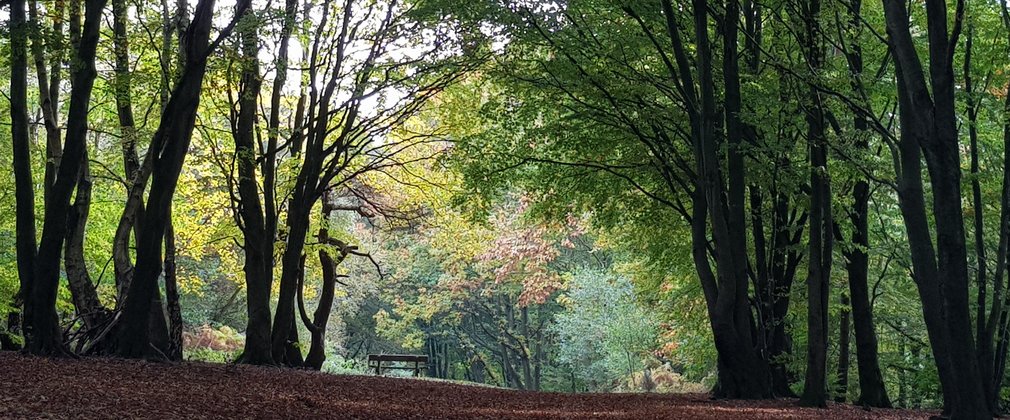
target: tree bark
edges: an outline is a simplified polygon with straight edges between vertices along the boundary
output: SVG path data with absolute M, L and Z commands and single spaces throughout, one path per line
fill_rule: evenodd
M 850 219 L 853 224 L 853 251 L 845 253 L 854 332 L 856 344 L 856 353 L 860 393 L 855 403 L 872 407 L 891 408 L 891 403 L 887 394 L 879 364 L 877 338 L 873 318 L 868 281 L 868 273 L 869 259 L 866 251 L 869 247 L 868 218 L 869 184 L 861 178 L 856 184 L 853 192 L 855 203 Z
M 166 305 L 168 320 L 168 345 L 166 355 L 171 361 L 181 361 L 183 357 L 183 319 L 182 319 L 176 267 L 176 256 L 175 233 L 172 221 L 172 214 L 170 210 L 165 235 L 165 255 L 164 270 Z
M 128 8 L 125 0 L 112 0 L 113 24 L 114 77 L 113 86 L 121 137 L 120 144 L 123 158 L 125 178 L 127 182 L 128 197 L 113 240 L 113 265 L 119 301 L 123 302 L 135 269 L 129 251 L 131 231 L 135 237 L 139 237 L 140 227 L 136 220 L 142 218 L 143 210 L 142 195 L 148 179 L 150 163 L 145 161 L 146 170 L 142 169 L 137 150 L 137 140 L 138 134 L 135 124 L 131 90 L 132 88 L 128 37 L 127 30 Z M 131 198 L 136 193 L 137 198 Z
M 288 214 L 289 235 L 286 244 L 285 252 L 282 257 L 282 270 L 279 293 L 272 331 L 271 346 L 274 362 L 296 367 L 301 361 L 301 355 L 298 345 L 297 330 L 294 329 L 294 305 L 301 255 L 307 235 L 308 226 L 306 205 L 296 189 L 296 196 L 292 199 Z
M 53 67 L 56 71 L 51 80 L 47 74 L 47 64 L 45 59 L 46 47 L 42 30 L 42 23 L 39 19 L 37 0 L 28 1 L 29 19 L 31 25 L 32 43 L 31 49 L 36 70 L 40 104 L 46 135 L 46 160 L 44 176 L 44 196 L 48 198 L 62 157 L 62 143 L 58 120 L 59 71 L 59 67 Z M 54 20 L 55 25 L 60 26 L 61 19 L 57 16 Z M 50 46 L 49 50 L 56 57 L 61 56 Z M 55 63 L 60 58 L 53 58 Z M 51 87 L 50 82 L 55 82 Z
M 70 292 L 77 312 L 88 331 L 94 331 L 108 317 L 108 311 L 101 303 L 88 271 L 84 254 L 84 244 L 86 228 L 90 206 L 92 189 L 92 180 L 90 174 L 88 157 L 86 153 L 82 161 L 81 172 L 74 201 L 67 216 L 68 230 L 64 253 L 64 263 Z
M 978 365 L 987 401 L 994 405 L 997 400 L 999 391 L 994 387 L 995 378 L 991 373 L 994 369 L 994 360 L 993 337 L 989 332 L 987 317 L 987 282 L 988 263 L 984 233 L 983 202 L 980 181 L 980 172 L 978 142 L 978 113 L 980 104 L 975 92 L 971 70 L 971 65 L 974 36 L 974 23 L 968 22 L 963 66 L 964 78 L 964 88 L 967 94 L 966 101 L 966 112 L 968 116 L 969 146 L 971 179 L 974 249 L 976 260 L 976 315 L 975 319 L 976 331 L 975 335 Z M 997 278 L 994 283 L 999 283 L 1003 280 Z M 999 316 L 994 311 L 992 316 Z
M 848 377 L 850 362 L 850 338 L 851 334 L 850 327 L 850 311 L 849 307 L 850 303 L 847 295 L 843 292 L 840 297 L 841 310 L 839 332 L 839 357 L 837 367 L 837 385 L 835 399 L 836 402 L 843 403 L 847 400 L 847 394 L 849 382 Z
M 340 261 L 335 261 L 326 250 L 319 250 L 318 254 L 322 270 L 322 288 L 316 309 L 311 320 L 307 316 L 304 309 L 304 304 L 302 300 L 301 291 L 304 287 L 304 279 L 299 289 L 299 302 L 301 309 L 303 321 L 310 331 L 311 335 L 310 348 L 304 360 L 304 366 L 316 370 L 320 370 L 325 360 L 325 333 L 333 302 L 337 275 L 335 270 Z M 345 254 L 342 254 L 341 261 Z
M 36 256 L 35 200 L 30 151 L 29 126 L 27 98 L 28 35 L 29 29 L 25 19 L 25 0 L 11 0 L 10 5 L 10 16 L 9 31 L 11 42 L 10 114 L 11 118 L 11 133 L 13 156 L 13 168 L 15 180 L 16 216 L 16 239 L 17 263 L 20 289 L 15 300 L 23 305 L 22 330 L 27 331 L 30 327 L 27 323 L 34 318 L 31 296 L 34 283 L 34 268 Z
M 818 91 L 812 86 L 806 112 L 807 140 L 809 144 L 811 193 L 808 274 L 807 280 L 808 292 L 808 343 L 806 377 L 800 402 L 802 406 L 827 407 L 827 383 L 826 379 L 828 330 L 828 303 L 832 262 L 833 230 L 830 181 L 828 169 L 827 148 L 824 126 L 823 105 Z M 820 0 L 809 0 L 802 5 L 806 34 L 804 48 L 808 67 L 815 73 L 821 70 L 823 59 L 823 48 L 820 41 Z
M 1010 308 L 1010 294 L 1005 293 L 1004 281 L 1007 271 L 1008 250 L 1010 239 L 1010 171 L 1003 170 L 1002 189 L 1000 204 L 999 244 L 996 259 L 996 273 L 994 279 L 994 294 L 986 331 L 987 339 L 991 341 L 995 340 L 995 346 L 992 376 L 993 376 L 993 390 L 999 390 L 1002 386 L 1007 358 L 1008 338 L 1008 325 L 1007 308 Z M 1010 167 L 1010 120 L 1004 120 L 1003 125 L 1003 140 L 1004 146 L 1003 165 L 1004 169 Z M 1010 11 L 1005 4 L 1003 8 L 1004 22 L 1010 25 Z M 1010 112 L 1010 94 L 1004 100 L 1004 112 Z M 1010 88 L 1006 91 L 1010 93 Z
M 274 364 L 270 349 L 270 300 L 273 266 L 273 237 L 267 231 L 256 171 L 257 154 L 255 140 L 258 98 L 261 88 L 258 60 L 258 27 L 257 16 L 248 9 L 242 19 L 242 28 L 239 34 L 242 54 L 240 63 L 241 75 L 237 120 L 233 136 L 236 147 L 236 159 L 238 163 L 238 178 L 239 215 L 244 241 L 243 247 L 245 256 L 244 267 L 247 292 L 247 317 L 246 340 L 240 362 L 252 364 Z
M 337 280 L 336 268 L 346 257 L 352 248 L 340 241 L 336 241 L 340 255 L 335 261 L 326 250 L 320 249 L 318 253 L 320 264 L 322 268 L 322 285 L 316 309 L 310 321 L 305 310 L 302 294 L 304 287 L 304 261 L 300 278 L 298 294 L 299 308 L 303 322 L 311 333 L 310 347 L 303 364 L 312 369 L 319 370 L 325 360 L 325 334 L 335 294 L 335 287 Z M 319 243 L 326 244 L 330 243 L 328 232 L 328 223 L 334 208 L 329 190 L 322 196 L 321 225 L 318 235 Z

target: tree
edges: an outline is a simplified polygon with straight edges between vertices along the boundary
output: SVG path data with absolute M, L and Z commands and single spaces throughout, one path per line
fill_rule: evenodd
M 583 271 L 575 273 L 570 281 L 565 295 L 566 309 L 555 316 L 557 323 L 552 326 L 558 336 L 559 344 L 559 362 L 567 364 L 583 382 L 591 384 L 594 391 L 609 391 L 612 381 L 622 377 L 633 377 L 633 372 L 640 368 L 642 360 L 653 347 L 656 338 L 657 324 L 649 313 L 635 301 L 633 286 L 627 279 L 614 276 L 611 272 Z
M 833 237 L 832 205 L 827 150 L 821 95 L 816 89 L 810 87 L 810 97 L 806 115 L 811 173 L 809 256 L 807 280 L 808 306 L 808 344 L 806 378 L 800 404 L 805 406 L 826 407 L 827 395 L 827 380 L 828 307 L 832 259 Z M 819 39 L 820 0 L 813 0 L 801 4 L 805 29 L 805 57 L 812 73 L 821 70 L 824 52 Z
M 10 3 L 11 68 L 10 92 L 11 133 L 15 181 L 17 230 L 16 239 L 18 274 L 20 287 L 15 301 L 21 301 L 24 308 L 24 330 L 28 329 L 28 324 L 34 318 L 31 294 L 33 283 L 33 271 L 37 250 L 36 246 L 34 193 L 29 143 L 27 91 L 27 51 L 28 29 L 25 22 L 25 0 L 15 0 Z
M 852 189 L 853 205 L 849 213 L 849 219 L 852 225 L 851 248 L 843 251 L 846 261 L 852 322 L 855 331 L 856 352 L 860 393 L 856 403 L 876 407 L 890 407 L 891 403 L 885 388 L 878 357 L 878 347 L 868 282 L 869 262 L 869 214 L 870 182 L 862 175 Z M 862 0 L 854 0 L 849 5 L 849 21 L 846 28 L 852 34 L 845 53 L 847 66 L 852 79 L 853 90 L 866 92 L 862 77 L 864 70 L 864 58 L 858 35 L 863 32 L 860 20 Z M 857 150 L 868 151 L 870 146 L 867 138 L 871 133 L 867 116 L 855 115 L 853 123 L 856 138 L 855 145 Z
M 296 366 L 303 362 L 297 346 L 297 333 L 294 329 L 296 298 L 302 256 L 310 226 L 312 210 L 325 191 L 348 184 L 362 173 L 397 165 L 397 153 L 424 139 L 415 137 L 383 144 L 374 141 L 401 123 L 428 100 L 468 68 L 466 60 L 458 61 L 451 55 L 446 59 L 438 59 L 453 44 L 444 27 L 431 26 L 433 39 L 416 46 L 422 50 L 405 56 L 397 52 L 397 39 L 420 29 L 410 17 L 414 6 L 410 4 L 361 4 L 348 0 L 340 4 L 326 0 L 316 8 L 324 19 L 313 23 L 316 34 L 331 30 L 335 38 L 316 36 L 305 49 L 308 53 L 306 90 L 308 94 L 303 105 L 304 114 L 296 113 L 293 135 L 288 146 L 297 163 L 297 174 L 288 200 L 284 229 L 287 236 L 281 263 L 278 301 L 271 332 L 272 354 L 275 362 Z M 397 90 L 396 99 L 376 102 L 378 106 L 370 112 L 363 107 L 367 100 L 390 95 L 390 90 Z M 357 56 L 349 53 L 354 43 L 363 43 L 367 52 Z
M 261 84 L 258 64 L 259 40 L 257 36 L 258 18 L 251 9 L 246 11 L 240 29 L 242 79 L 240 85 L 237 121 L 233 123 L 236 155 L 238 163 L 238 189 L 240 213 L 236 220 L 244 235 L 244 250 L 246 255 L 244 269 L 247 290 L 248 322 L 242 361 L 253 364 L 273 364 L 273 358 L 269 346 L 270 338 L 270 292 L 272 280 L 277 213 L 274 202 L 273 173 L 277 156 L 277 134 L 278 127 L 275 123 L 283 84 L 286 77 L 287 45 L 294 21 L 294 1 L 287 1 L 279 51 L 277 79 L 281 84 L 275 84 L 271 102 L 272 112 L 268 134 L 270 144 L 260 157 L 264 174 L 263 191 L 265 206 L 261 203 L 256 171 L 257 154 L 255 150 L 254 135 L 256 124 L 258 99 Z
M 26 342 L 28 350 L 34 354 L 59 356 L 68 354 L 68 350 L 63 343 L 58 317 L 55 311 L 57 289 L 60 273 L 61 253 L 67 232 L 66 216 L 70 208 L 70 198 L 77 184 L 85 154 L 89 107 L 92 89 L 96 75 L 95 60 L 100 29 L 101 17 L 105 4 L 105 0 L 85 1 L 84 23 L 81 28 L 80 39 L 72 60 L 75 64 L 72 71 L 70 101 L 67 123 L 67 133 L 56 177 L 47 197 L 41 239 L 33 261 L 31 278 L 26 295 L 30 302 L 26 304 Z M 34 224 L 34 214 L 30 222 Z
M 223 37 L 227 36 L 234 26 L 234 22 L 224 29 L 217 40 L 210 44 L 210 32 L 212 23 L 214 0 L 203 0 L 197 5 L 193 19 L 184 35 L 185 64 L 161 120 L 160 126 L 151 143 L 152 175 L 151 189 L 147 199 L 142 224 L 143 228 L 137 242 L 137 258 L 136 271 L 130 285 L 124 305 L 122 322 L 117 339 L 117 352 L 120 356 L 138 358 L 149 354 L 149 325 L 152 298 L 157 291 L 157 279 L 162 270 L 162 246 L 170 212 L 171 202 L 191 138 L 208 58 Z M 237 10 L 242 11 L 250 6 L 250 1 L 237 2 Z
M 946 2 L 930 1 L 926 3 L 928 36 L 929 78 L 928 83 L 908 27 L 909 17 L 904 2 L 884 1 L 884 8 L 891 49 L 895 58 L 900 118 L 900 153 L 899 200 L 908 235 L 915 275 L 934 357 L 939 369 L 946 408 L 954 418 L 989 418 L 991 413 L 982 385 L 970 324 L 967 258 L 961 200 L 961 175 L 954 92 L 953 54 L 962 29 L 964 2 L 958 1 L 952 29 L 948 31 L 948 16 Z M 930 233 L 920 168 L 920 158 L 925 158 L 933 199 L 932 207 L 936 229 L 935 247 Z

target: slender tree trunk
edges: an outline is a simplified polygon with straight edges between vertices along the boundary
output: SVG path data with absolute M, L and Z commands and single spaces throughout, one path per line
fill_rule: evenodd
M 993 338 L 988 332 L 987 311 L 987 278 L 988 264 L 984 233 L 983 201 L 979 177 L 980 173 L 978 143 L 978 119 L 979 101 L 974 90 L 971 68 L 974 36 L 974 23 L 968 22 L 963 66 L 964 78 L 964 88 L 967 94 L 966 101 L 966 111 L 968 118 L 969 141 L 973 221 L 974 250 L 976 259 L 976 315 L 975 319 L 976 331 L 975 335 L 977 355 L 976 356 L 987 401 L 997 402 L 998 390 L 994 388 L 994 378 L 991 373 L 994 369 L 994 359 Z M 998 278 L 995 283 L 1001 283 Z
M 207 63 L 206 58 L 212 52 L 209 45 L 210 31 L 212 25 L 214 0 L 201 0 L 197 6 L 194 19 L 187 30 L 186 41 L 186 63 L 150 147 L 159 151 L 153 162 L 152 183 L 142 224 L 144 228 L 138 241 L 136 272 L 130 285 L 123 311 L 122 323 L 117 339 L 119 356 L 138 358 L 149 353 L 150 338 L 148 328 L 152 299 L 158 291 L 157 279 L 162 272 L 162 245 L 170 211 L 172 199 L 184 159 L 189 147 Z M 249 0 L 239 2 L 238 11 L 249 6 Z
M 847 294 L 843 292 L 840 297 L 841 311 L 839 333 L 839 356 L 837 368 L 837 391 L 835 397 L 836 402 L 843 403 L 846 401 L 849 382 L 848 377 L 850 361 L 850 311 L 849 307 L 850 303 Z
M 42 32 L 43 25 L 39 18 L 37 0 L 30 0 L 28 4 L 32 38 L 31 48 L 37 75 L 37 85 L 39 93 L 39 99 L 43 117 L 43 123 L 46 133 L 46 160 L 44 176 L 44 196 L 48 197 L 55 180 L 56 175 L 62 156 L 62 148 L 61 133 L 59 128 L 57 103 L 59 92 L 58 80 L 59 74 L 58 67 L 54 79 L 57 83 L 51 87 L 47 70 L 45 36 Z M 50 44 L 49 49 L 52 54 L 57 55 Z M 55 22 L 61 22 L 60 18 L 55 18 Z
M 1000 204 L 1000 214 L 999 245 L 996 260 L 996 274 L 994 278 L 994 294 L 986 331 L 987 339 L 995 343 L 993 380 L 993 390 L 998 392 L 1002 387 L 1007 357 L 1007 338 L 1008 326 L 1007 308 L 1010 308 L 1010 294 L 1005 293 L 1004 278 L 1007 274 L 1008 252 L 1010 237 L 1010 171 L 1004 170 L 1002 182 L 1002 192 Z M 1010 168 L 1010 119 L 1003 122 L 1003 140 L 1004 144 L 1003 167 Z M 1010 95 L 1007 96 L 1004 102 L 1004 112 L 1010 112 Z M 1004 4 L 1004 15 L 1006 19 L 1010 19 L 1010 14 Z
M 166 355 L 171 361 L 181 361 L 183 357 L 183 319 L 182 319 L 176 267 L 176 256 L 175 233 L 172 221 L 172 215 L 171 210 L 168 215 L 169 220 L 166 227 L 165 240 L 165 252 L 164 271 L 166 304 L 168 319 L 168 345 Z
M 986 329 L 986 339 L 991 342 L 995 341 L 995 349 L 993 357 L 993 371 L 989 372 L 992 376 L 992 390 L 997 397 L 1001 389 L 1004 377 L 1007 354 L 1007 332 L 1008 326 L 1007 310 L 1010 306 L 1010 294 L 1005 294 L 1004 279 L 1007 273 L 1008 253 L 1010 238 L 1010 171 L 1005 170 L 1010 167 L 1010 120 L 1004 119 L 1003 124 L 1003 139 L 1004 145 L 1002 191 L 1000 205 L 999 244 L 995 263 L 996 271 L 993 281 L 993 294 L 992 305 Z M 1005 4 L 1001 4 L 1001 11 L 1005 28 L 1010 28 L 1010 8 Z M 1010 94 L 1004 100 L 1004 116 L 1010 111 Z M 991 401 L 993 407 L 997 407 L 998 403 L 994 397 Z M 1006 92 L 1010 93 L 1010 86 Z M 983 374 L 988 373 L 983 370 Z
M 873 318 L 868 281 L 868 272 L 869 260 L 866 249 L 869 247 L 868 220 L 869 187 L 867 181 L 860 179 L 854 188 L 855 207 L 850 217 L 853 224 L 853 232 L 852 241 L 855 246 L 851 252 L 846 253 L 846 268 L 848 273 L 849 291 L 856 345 L 856 353 L 860 393 L 857 403 L 865 406 L 888 408 L 892 406 L 887 394 L 879 364 L 877 338 Z
M 68 284 L 76 310 L 88 331 L 93 331 L 107 316 L 107 309 L 101 304 L 88 272 L 84 255 L 84 239 L 91 201 L 92 180 L 90 174 L 88 157 L 86 147 L 81 163 L 81 171 L 74 202 L 67 216 L 67 236 L 64 252 L 64 261 Z M 47 83 L 46 78 L 46 66 L 41 47 L 34 48 L 40 97 L 43 98 L 42 105 L 47 137 L 46 192 L 50 191 L 62 155 L 60 133 L 57 120 L 61 62 L 63 55 L 60 51 L 50 51 L 54 56 L 51 67 L 53 73 Z M 55 41 L 62 38 L 62 13 L 63 5 L 60 1 L 55 11 L 54 34 L 51 42 L 53 48 L 62 43 Z M 30 10 L 33 19 L 37 19 L 37 10 Z M 37 8 L 33 4 L 31 9 Z
M 853 188 L 853 207 L 848 214 L 852 225 L 851 249 L 845 253 L 851 308 L 851 315 L 856 345 L 856 353 L 860 393 L 856 403 L 864 406 L 890 408 L 891 404 L 886 391 L 879 363 L 877 338 L 873 318 L 868 281 L 869 258 L 867 252 L 870 248 L 868 229 L 868 205 L 870 197 L 869 184 L 865 178 L 860 177 Z M 846 57 L 854 91 L 861 88 L 864 68 L 861 43 L 858 36 L 863 27 L 861 12 L 862 0 L 850 0 L 848 29 L 852 32 Z M 863 116 L 855 116 L 854 123 L 857 138 L 854 147 L 865 152 L 869 150 L 869 143 L 866 137 L 869 133 L 868 122 Z
M 258 58 L 258 24 L 256 15 L 250 10 L 243 16 L 239 34 L 242 52 L 240 67 L 242 71 L 241 76 L 238 109 L 238 118 L 233 135 L 236 146 L 236 159 L 238 163 L 238 194 L 240 201 L 239 210 L 244 239 L 243 245 L 245 256 L 244 268 L 247 293 L 247 316 L 246 341 L 240 362 L 254 364 L 274 364 L 270 349 L 270 289 L 272 285 L 273 237 L 267 233 L 256 168 L 257 156 L 255 138 L 258 111 L 257 106 L 261 88 Z
M 800 257 L 796 250 L 800 246 L 805 224 L 805 215 L 798 220 L 790 220 L 789 198 L 777 190 L 774 194 L 772 241 L 769 276 L 770 283 L 766 296 L 762 297 L 766 303 L 769 321 L 767 342 L 768 346 L 768 355 L 772 368 L 773 391 L 776 396 L 787 397 L 796 397 L 790 386 L 793 379 L 786 365 L 787 359 L 792 352 L 791 338 L 786 331 L 786 316 L 788 312 L 791 292 Z
M 305 310 L 302 294 L 304 287 L 304 262 L 301 275 L 298 293 L 299 307 L 303 322 L 311 333 L 310 349 L 305 358 L 304 365 L 312 369 L 319 370 L 325 360 L 325 334 L 333 303 L 337 279 L 336 268 L 346 257 L 352 248 L 340 241 L 336 242 L 340 255 L 335 261 L 325 249 L 319 249 L 318 255 L 322 271 L 322 286 L 316 309 L 310 321 Z M 328 233 L 328 224 L 332 213 L 335 209 L 328 190 L 322 196 L 321 225 L 318 235 L 319 242 L 326 245 L 331 243 Z
M 906 222 L 915 273 L 931 344 L 945 394 L 945 408 L 953 418 L 977 419 L 992 418 L 979 370 L 968 300 L 968 276 L 963 211 L 961 207 L 961 169 L 956 117 L 952 60 L 963 16 L 964 1 L 958 0 L 953 32 L 948 31 L 947 3 L 937 0 L 926 1 L 929 61 L 929 86 L 908 26 L 909 19 L 905 3 L 897 0 L 884 0 L 884 10 L 898 77 L 899 108 L 901 119 L 899 201 Z M 936 235 L 935 255 L 926 214 L 919 160 L 920 151 L 927 164 L 933 200 L 932 205 Z
M 279 293 L 272 331 L 272 354 L 275 362 L 291 366 L 299 366 L 301 359 L 301 353 L 298 346 L 297 331 L 294 327 L 294 300 L 296 296 L 301 256 L 308 229 L 308 215 L 302 200 L 297 196 L 292 200 L 288 215 L 289 234 L 282 260 L 282 270 Z
M 10 5 L 10 16 L 9 31 L 11 42 L 10 73 L 10 94 L 11 133 L 13 156 L 13 169 L 15 178 L 17 263 L 20 288 L 16 300 L 23 304 L 23 329 L 26 333 L 29 328 L 28 322 L 33 319 L 33 310 L 31 297 L 34 284 L 34 268 L 36 256 L 35 199 L 30 151 L 29 126 L 27 98 L 28 37 L 29 29 L 25 19 L 25 0 L 11 0 Z
M 114 71 L 113 90 L 115 94 L 116 106 L 121 135 L 120 140 L 126 178 L 128 182 L 128 198 L 113 240 L 113 265 L 119 300 L 123 301 L 133 275 L 134 268 L 129 249 L 131 231 L 139 236 L 140 227 L 136 222 L 138 218 L 142 218 L 143 208 L 141 195 L 146 187 L 147 175 L 142 174 L 136 145 L 138 135 L 134 120 L 131 89 L 132 72 L 130 68 L 130 61 L 127 29 L 128 11 L 126 0 L 112 0 L 113 18 L 113 35 Z M 137 199 L 129 198 L 136 189 L 140 190 Z
M 84 324 L 87 331 L 94 331 L 106 318 L 109 312 L 101 303 L 88 271 L 84 254 L 84 245 L 86 226 L 91 202 L 92 180 L 90 174 L 87 153 L 82 160 L 81 172 L 74 201 L 67 216 L 68 229 L 64 252 L 65 266 L 68 284 L 75 307 Z
M 828 302 L 832 261 L 833 229 L 830 182 L 828 172 L 827 150 L 822 103 L 819 92 L 812 87 L 806 116 L 811 170 L 810 240 L 807 285 L 808 289 L 808 345 L 806 378 L 800 404 L 805 406 L 826 407 L 827 395 L 827 383 L 826 379 L 828 331 Z M 802 5 L 806 30 L 805 49 L 808 66 L 815 73 L 821 70 L 823 58 L 823 48 L 820 41 L 820 26 L 818 21 L 821 7 L 819 0 L 809 0 Z
M 311 336 L 310 347 L 304 362 L 304 366 L 316 370 L 320 370 L 326 358 L 325 351 L 325 333 L 333 302 L 335 289 L 336 275 L 335 269 L 339 262 L 334 260 L 326 250 L 319 250 L 318 255 L 323 272 L 322 287 L 317 307 L 310 322 L 305 324 L 310 327 Z
M 92 88 L 96 75 L 95 60 L 102 14 L 106 0 L 90 0 L 86 2 L 85 18 L 72 72 L 72 85 L 67 125 L 67 136 L 56 178 L 46 202 L 46 208 L 42 235 L 34 267 L 34 283 L 31 296 L 33 309 L 30 323 L 32 330 L 26 332 L 27 349 L 33 354 L 46 355 L 65 355 L 70 353 L 62 341 L 62 334 L 55 308 L 59 281 L 62 251 L 67 232 L 67 215 L 70 209 L 70 198 L 77 184 L 86 147 L 87 124 Z

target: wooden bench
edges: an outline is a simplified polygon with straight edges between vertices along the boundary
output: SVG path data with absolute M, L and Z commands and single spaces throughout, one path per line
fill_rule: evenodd
M 427 369 L 428 357 L 425 355 L 394 354 L 370 354 L 368 357 L 368 365 L 369 369 L 374 368 L 377 375 L 381 375 L 383 369 L 391 369 L 412 370 L 415 377 L 419 376 L 422 368 Z M 383 363 L 391 363 L 394 362 L 404 362 L 409 364 L 401 367 L 387 365 L 383 367 Z M 413 367 L 409 366 L 410 363 L 413 363 Z

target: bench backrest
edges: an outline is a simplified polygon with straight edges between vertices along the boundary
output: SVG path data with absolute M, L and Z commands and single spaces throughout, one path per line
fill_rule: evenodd
M 428 357 L 424 355 L 389 354 L 370 354 L 368 357 L 368 361 L 389 362 L 420 362 L 427 363 Z

